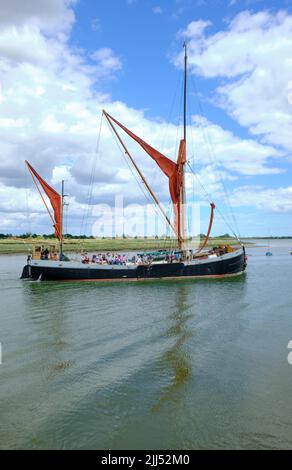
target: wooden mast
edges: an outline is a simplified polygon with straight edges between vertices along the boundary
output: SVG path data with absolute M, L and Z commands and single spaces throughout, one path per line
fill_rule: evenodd
M 145 185 L 148 191 L 152 197 L 169 226 L 171 227 L 177 237 L 178 237 L 179 243 L 182 242 L 180 234 L 175 228 L 174 226 L 160 204 L 155 194 L 142 173 L 123 141 L 112 122 L 111 121 L 109 114 L 104 110 L 103 109 L 103 113 L 105 116 L 114 133 L 122 146 L 126 154 L 130 160 L 135 169 L 139 175 L 142 181 Z
M 63 255 L 63 222 L 64 204 L 64 180 L 62 180 L 62 184 L 61 201 L 61 214 L 60 233 L 60 254 L 59 252 L 60 259 L 60 261 Z
M 183 251 L 185 250 L 186 233 L 185 226 L 185 204 L 186 200 L 185 193 L 185 173 L 184 169 L 185 161 L 182 164 L 182 181 L 180 197 L 179 204 L 179 228 L 180 226 L 179 235 L 180 235 L 178 239 L 179 249 Z M 185 41 L 183 45 L 184 49 L 184 102 L 183 125 L 183 137 L 185 144 L 185 149 L 186 147 L 187 113 L 187 45 Z

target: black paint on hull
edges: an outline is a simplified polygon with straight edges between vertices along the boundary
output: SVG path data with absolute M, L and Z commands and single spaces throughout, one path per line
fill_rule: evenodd
M 128 269 L 123 267 L 110 269 L 97 269 L 90 267 L 86 268 L 66 267 L 59 267 L 61 266 L 52 267 L 36 265 L 26 265 L 23 269 L 21 279 L 29 278 L 37 280 L 41 277 L 41 280 L 49 281 L 64 280 L 128 280 L 172 278 L 197 277 L 219 277 L 238 274 L 244 271 L 246 266 L 244 249 L 237 256 L 225 258 L 218 260 L 197 264 L 171 263 L 165 263 L 148 265 L 140 265 L 133 269 Z

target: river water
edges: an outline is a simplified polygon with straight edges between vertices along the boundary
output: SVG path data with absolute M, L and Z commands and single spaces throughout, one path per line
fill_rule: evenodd
M 2 363 L 0 367 L 0 449 L 185 449 L 224 448 L 263 449 L 292 448 L 292 366 L 288 362 L 288 343 L 292 338 L 292 270 L 291 241 L 271 241 L 272 257 L 265 257 L 266 247 L 260 246 L 247 249 L 249 260 L 247 273 L 243 276 L 227 280 L 150 281 L 135 283 L 56 283 L 21 281 L 19 277 L 25 256 L 0 256 L 0 340 L 2 348 Z

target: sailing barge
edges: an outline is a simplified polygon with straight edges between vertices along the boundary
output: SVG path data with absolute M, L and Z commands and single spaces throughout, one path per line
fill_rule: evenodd
M 29 256 L 22 272 L 22 279 L 67 281 L 74 280 L 98 281 L 158 279 L 186 278 L 216 278 L 240 275 L 246 270 L 246 260 L 245 249 L 243 245 L 236 249 L 225 247 L 225 249 L 205 250 L 211 232 L 214 216 L 215 204 L 211 203 L 210 221 L 206 237 L 201 247 L 196 251 L 186 249 L 185 212 L 185 180 L 186 150 L 186 101 L 187 79 L 187 49 L 185 44 L 184 64 L 184 126 L 183 137 L 180 141 L 178 156 L 176 163 L 141 139 L 104 110 L 103 113 L 117 139 L 122 146 L 124 152 L 168 224 L 176 235 L 179 250 L 164 258 L 158 257 L 147 257 L 138 264 L 132 261 L 128 261 L 122 264 L 100 264 L 71 261 L 63 254 L 63 226 L 64 190 L 63 182 L 61 195 L 50 186 L 26 160 L 26 163 L 36 186 L 51 218 L 55 231 L 55 236 L 59 241 L 59 255 L 53 259 L 40 259 L 39 255 Z M 174 222 L 169 219 L 118 132 L 117 127 L 121 129 L 141 146 L 144 150 L 155 162 L 168 179 L 170 196 L 173 204 L 174 212 Z M 53 209 L 52 214 L 43 196 L 39 184 L 47 196 Z

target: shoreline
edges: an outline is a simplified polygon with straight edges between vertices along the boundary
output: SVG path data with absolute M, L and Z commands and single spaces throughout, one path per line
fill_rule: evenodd
M 145 239 L 109 239 L 72 239 L 64 241 L 64 252 L 76 253 L 85 252 L 116 252 L 139 251 L 170 250 L 177 249 L 174 239 L 157 239 L 153 238 Z M 58 252 L 58 243 L 52 239 L 37 238 L 33 239 L 9 238 L 0 240 L 0 255 L 19 254 L 27 254 L 31 253 L 33 246 L 41 245 L 50 246 L 55 246 Z M 231 238 L 214 238 L 209 240 L 206 247 L 209 248 L 220 245 L 239 245 L 238 240 Z M 255 243 L 243 240 L 246 245 L 251 246 L 255 245 Z M 194 238 L 194 249 L 198 244 L 198 240 Z M 191 241 L 189 245 L 191 248 Z

